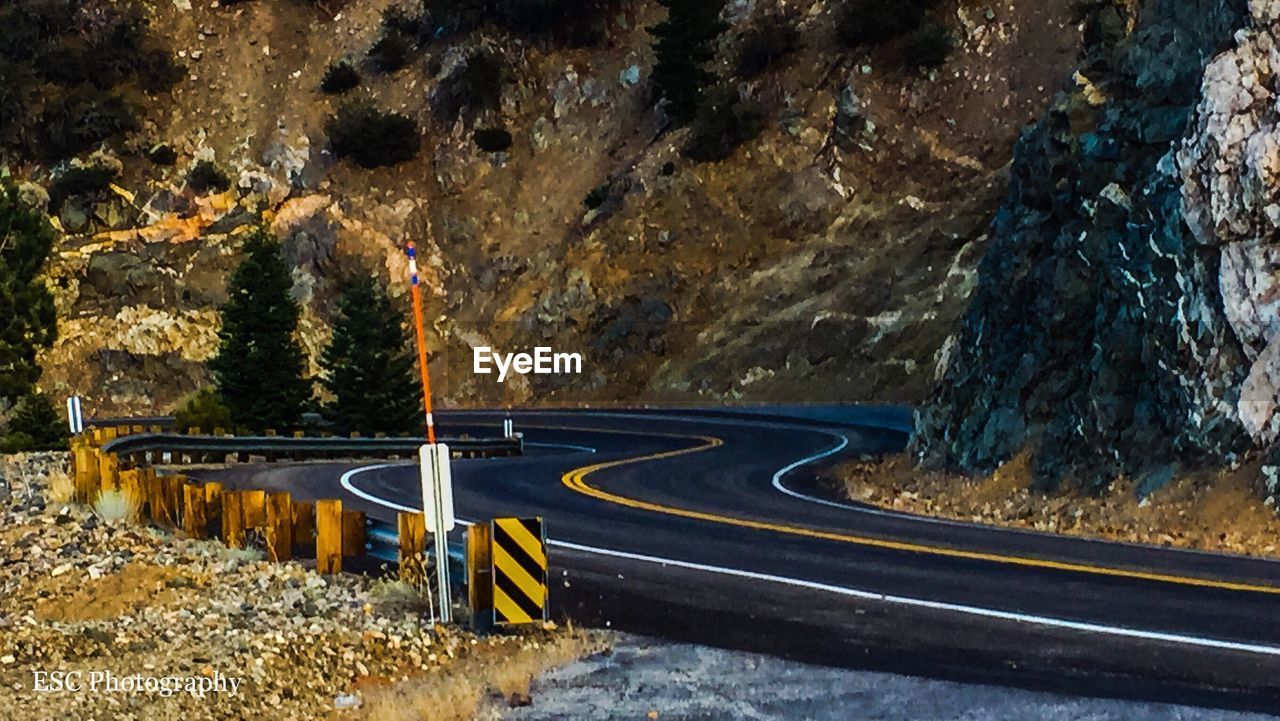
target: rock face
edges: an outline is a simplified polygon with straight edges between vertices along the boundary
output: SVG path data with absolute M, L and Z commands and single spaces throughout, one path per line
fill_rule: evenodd
M 49 201 L 66 234 L 49 272 L 59 308 L 61 340 L 42 357 L 44 390 L 53 395 L 80 394 L 91 416 L 163 414 L 209 380 L 203 364 L 215 350 L 217 315 L 244 231 L 262 214 L 283 241 L 302 315 L 300 335 L 314 374 L 343 275 L 368 270 L 388 280 L 393 294 L 406 293 L 405 241 L 418 244 L 437 394 L 442 403 L 487 405 L 739 400 L 793 402 L 877 400 L 917 402 L 929 389 L 934 356 L 966 305 L 1018 132 L 1041 115 L 1056 82 L 1075 64 L 1080 37 L 1070 0 L 1014 0 L 977 11 L 963 3 L 939 5 L 938 19 L 956 32 L 954 53 L 937 74 L 902 73 L 893 51 L 853 52 L 836 41 L 839 1 L 736 2 L 713 68 L 767 114 L 760 134 L 720 162 L 695 163 L 684 154 L 689 129 L 668 130 L 651 102 L 652 27 L 666 12 L 657 2 L 624 3 L 609 12 L 598 42 L 564 45 L 495 24 L 426 41 L 399 73 L 365 73 L 359 95 L 417 121 L 423 140 L 417 157 L 391 168 L 363 169 L 333 155 L 327 122 L 350 98 L 316 92 L 331 61 L 364 57 L 381 34 L 386 9 L 421 6 L 396 0 L 307 4 L 267 0 L 249 3 L 149 3 L 151 27 L 185 63 L 185 77 L 145 106 L 140 131 L 100 160 L 114 176 L 113 188 Z M 470 372 L 473 347 L 525 352 L 539 345 L 587 355 L 581 376 L 520 378 L 504 384 Z M 752 78 L 736 78 L 733 68 L 750 29 L 771 19 L 781 9 L 803 40 L 795 51 Z M 232 187 L 212 194 L 190 187 L 189 173 L 202 160 L 224 171 Z M 477 146 L 475 130 L 501 127 L 512 135 L 511 147 L 493 154 Z M 49 188 L 66 170 L 31 166 L 29 179 Z
M 1035 478 L 1046 485 L 1069 477 L 1096 489 L 1122 474 L 1137 479 L 1140 493 L 1163 483 L 1181 466 L 1230 463 L 1241 453 L 1272 442 L 1280 425 L 1276 412 L 1280 365 L 1277 329 L 1280 207 L 1280 138 L 1278 134 L 1276 24 L 1280 3 L 1264 0 L 1159 0 L 1147 3 L 1125 38 L 1116 34 L 1125 24 L 1096 15 L 1089 34 L 1094 40 L 1075 79 L 1077 87 L 1060 95 L 1047 116 L 1020 141 L 1006 202 L 996 219 L 974 297 L 939 372 L 933 397 L 918 415 L 914 447 L 925 464 L 971 473 L 988 473 L 1026 445 L 1036 451 Z

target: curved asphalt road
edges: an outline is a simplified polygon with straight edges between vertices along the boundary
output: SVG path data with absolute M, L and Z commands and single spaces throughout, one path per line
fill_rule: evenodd
M 455 461 L 455 497 L 459 518 L 477 520 L 498 516 L 543 515 L 552 543 L 552 602 L 558 612 L 588 624 L 772 653 L 809 661 L 1088 694 L 1183 702 L 1280 713 L 1280 563 L 1013 531 L 890 513 L 822 497 L 814 481 L 816 469 L 841 458 L 900 449 L 906 436 L 882 426 L 877 408 L 846 421 L 807 421 L 752 413 L 537 411 L 512 413 L 530 448 L 522 458 Z M 323 464 L 304 466 L 263 466 L 203 472 L 204 477 L 260 487 L 288 488 L 300 497 L 341 497 L 378 517 L 391 518 L 399 507 L 420 507 L 416 466 Z M 443 434 L 496 435 L 502 413 L 442 413 Z

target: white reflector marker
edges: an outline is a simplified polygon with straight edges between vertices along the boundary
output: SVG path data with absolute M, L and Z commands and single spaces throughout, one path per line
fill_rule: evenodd
M 442 526 L 445 532 L 453 530 L 457 525 L 453 501 L 450 464 L 450 453 L 446 443 L 432 444 L 420 446 L 420 462 L 422 478 L 423 503 L 427 532 L 434 533 Z M 439 523 L 437 519 L 443 519 L 443 524 Z
M 83 433 L 84 428 L 81 397 L 77 396 L 67 398 L 68 422 L 71 435 L 78 435 Z

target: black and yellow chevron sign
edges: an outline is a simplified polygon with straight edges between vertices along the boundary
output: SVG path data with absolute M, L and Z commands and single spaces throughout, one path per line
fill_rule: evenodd
M 548 620 L 547 563 L 546 548 L 542 518 L 497 518 L 492 521 L 492 563 L 494 624 L 521 624 Z

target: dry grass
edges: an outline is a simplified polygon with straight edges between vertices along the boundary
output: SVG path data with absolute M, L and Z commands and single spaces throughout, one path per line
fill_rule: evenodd
M 69 574 L 60 585 L 54 578 L 44 581 L 51 593 L 37 601 L 34 611 L 36 619 L 67 623 L 106 620 L 152 608 L 160 608 L 174 604 L 183 598 L 180 588 L 185 575 L 180 569 L 152 565 L 142 562 L 133 562 L 116 572 L 97 578 L 86 577 L 78 574 Z
M 571 629 L 553 634 L 538 633 L 528 636 L 513 637 L 505 644 L 483 648 L 450 666 L 446 672 L 437 671 L 403 681 L 381 684 L 372 683 L 359 690 L 364 701 L 358 718 L 374 721 L 468 721 L 499 717 L 499 712 L 513 696 L 528 694 L 532 680 L 552 668 L 604 649 L 608 645 L 605 635 Z
M 75 496 L 75 485 L 74 480 L 64 469 L 55 469 L 46 476 L 46 497 L 51 504 L 58 505 L 64 505 L 73 501 Z
M 431 609 L 425 590 L 393 577 L 388 577 L 374 581 L 369 590 L 370 601 L 378 611 L 387 615 L 392 615 L 409 613 L 420 614 L 430 613 Z
M 1031 488 L 1031 455 L 1023 451 L 986 478 L 974 478 L 917 470 L 905 453 L 877 461 L 848 463 L 839 470 L 849 498 L 889 509 L 972 522 L 1137 543 L 1280 558 L 1280 516 L 1258 494 L 1259 462 L 1247 463 L 1234 470 L 1206 471 L 1182 476 L 1141 500 L 1129 479 L 1119 478 L 1101 495 L 1088 495 L 1070 487 L 1047 493 Z
M 141 507 L 140 500 L 123 490 L 111 490 L 101 492 L 93 503 L 94 513 L 107 523 L 133 523 L 138 519 Z

